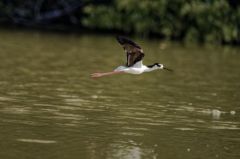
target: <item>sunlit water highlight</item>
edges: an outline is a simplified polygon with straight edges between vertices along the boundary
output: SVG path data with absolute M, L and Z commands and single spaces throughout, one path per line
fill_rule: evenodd
M 46 33 L 1 30 L 0 35 L 0 84 L 1 88 L 0 99 L 0 128 L 1 147 L 0 158 L 8 159 L 21 158 L 51 158 L 70 159 L 75 158 L 106 159 L 139 159 L 146 158 L 150 159 L 161 158 L 187 159 L 198 158 L 221 158 L 236 159 L 240 157 L 240 107 L 239 103 L 240 89 L 240 52 L 239 48 L 198 46 L 187 46 L 154 40 L 151 41 L 136 39 L 146 52 L 145 63 L 150 64 L 157 62 L 165 64 L 174 70 L 174 73 L 159 71 L 143 74 L 139 76 L 133 75 L 117 75 L 96 80 L 90 79 L 90 74 L 96 71 L 110 71 L 119 65 L 124 64 L 125 56 L 122 49 L 111 36 L 76 35 L 66 35 Z

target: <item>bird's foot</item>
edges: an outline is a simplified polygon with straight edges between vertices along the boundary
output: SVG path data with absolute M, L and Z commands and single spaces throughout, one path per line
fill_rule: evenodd
M 92 76 L 90 77 L 94 78 L 98 78 L 103 76 L 103 73 L 94 73 L 90 75 Z

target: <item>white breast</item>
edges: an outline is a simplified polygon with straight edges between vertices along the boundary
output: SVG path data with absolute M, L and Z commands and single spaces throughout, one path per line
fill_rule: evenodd
M 125 73 L 134 74 L 139 74 L 143 73 L 146 69 L 146 65 L 145 67 L 142 63 L 142 61 L 140 61 L 138 62 L 131 67 L 121 66 L 117 67 L 114 71 L 124 71 Z
M 141 68 L 135 68 L 131 67 L 129 68 L 124 70 L 124 72 L 132 74 L 140 74 L 144 72 Z

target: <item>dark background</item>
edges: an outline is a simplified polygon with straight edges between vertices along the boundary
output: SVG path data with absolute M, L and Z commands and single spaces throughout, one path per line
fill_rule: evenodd
M 7 26 L 48 29 L 66 31 L 79 31 L 88 30 L 101 33 L 118 33 L 136 35 L 143 37 L 156 37 L 166 39 L 181 41 L 187 41 L 205 43 L 230 44 L 240 45 L 240 1 L 236 0 L 0 0 L 0 22 L 2 26 Z

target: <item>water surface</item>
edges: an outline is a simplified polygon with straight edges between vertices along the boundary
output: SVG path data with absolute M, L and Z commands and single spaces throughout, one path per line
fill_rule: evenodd
M 99 71 L 110 71 L 119 65 L 125 63 L 125 54 L 112 36 L 106 36 L 47 33 L 8 30 L 0 30 L 0 37 L 0 140 L 0 158 L 9 159 L 24 159 L 29 158 L 50 159 L 54 158 L 63 159 L 155 159 L 159 158 L 168 159 L 189 159 L 198 158 L 210 159 L 214 158 L 233 159 L 240 158 L 240 82 L 240 49 L 236 48 L 216 46 L 215 47 L 186 45 L 152 40 L 135 39 L 144 49 L 146 54 L 144 62 L 150 64 L 157 62 L 162 63 L 173 69 L 174 73 L 163 71 L 157 71 L 140 75 L 117 75 L 94 80 L 89 77 L 91 73 Z

